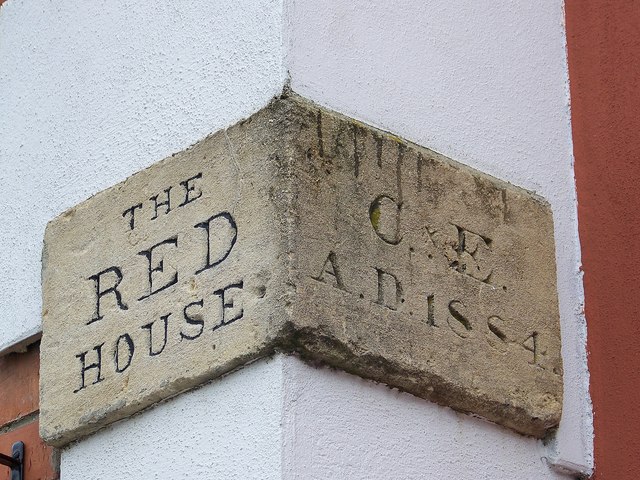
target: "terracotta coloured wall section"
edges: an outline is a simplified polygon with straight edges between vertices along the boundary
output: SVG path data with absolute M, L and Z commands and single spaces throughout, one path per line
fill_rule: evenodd
M 13 443 L 23 441 L 25 445 L 25 480 L 55 480 L 59 478 L 58 471 L 58 455 L 56 450 L 44 444 L 40 438 L 38 425 L 39 407 L 39 344 L 33 344 L 24 353 L 10 353 L 0 358 L 0 452 L 10 455 Z M 0 465 L 0 480 L 9 480 L 11 471 L 6 467 Z
M 570 0 L 566 2 L 566 15 L 575 165 L 578 199 L 579 226 L 583 261 L 591 391 L 594 408 L 595 448 L 595 479 L 625 480 L 638 478 L 640 469 L 640 288 L 637 269 L 640 264 L 640 36 L 640 2 L 629 0 L 592 1 Z
M 10 354 L 0 358 L 0 425 L 5 425 L 38 410 L 39 398 L 39 349 L 34 347 L 21 354 Z

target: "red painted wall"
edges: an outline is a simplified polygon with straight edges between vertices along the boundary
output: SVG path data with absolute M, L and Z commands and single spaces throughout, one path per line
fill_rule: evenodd
M 595 446 L 595 479 L 623 480 L 640 478 L 640 106 L 640 1 L 626 0 L 566 0 L 567 35 L 573 135 L 578 202 L 579 229 L 583 262 L 591 391 L 594 408 Z
M 10 456 L 12 449 L 12 445 L 18 441 L 24 442 L 24 476 L 25 480 L 55 480 L 59 478 L 59 465 L 58 452 L 42 442 L 39 433 L 39 343 L 29 346 L 25 352 L 19 353 L 13 353 L 0 357 L 0 452 Z M 6 467 L 0 465 L 0 480 L 10 480 L 10 470 Z

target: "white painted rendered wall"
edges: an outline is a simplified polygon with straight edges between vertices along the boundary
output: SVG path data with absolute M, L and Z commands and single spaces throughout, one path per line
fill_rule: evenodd
M 80 442 L 69 446 L 61 453 L 61 480 L 191 480 L 195 479 L 246 480 L 250 479 L 271 480 L 282 479 L 282 403 L 283 393 L 282 357 L 277 357 L 255 363 L 191 392 L 179 396 L 131 418 L 108 427 Z
M 89 438 L 68 447 L 62 453 L 61 480 L 220 479 L 231 480 L 266 479 L 301 480 L 515 480 L 557 480 L 571 478 L 550 470 L 545 449 L 536 439 L 509 434 L 502 428 L 345 373 L 311 367 L 294 357 L 281 355 L 257 362 L 190 393 L 184 394 L 128 420 L 106 428 Z
M 0 232 L 0 353 L 40 330 L 40 252 L 45 223 L 64 210 L 146 166 L 259 109 L 281 90 L 289 73 L 292 89 L 312 100 L 426 146 L 476 168 L 545 196 L 554 209 L 565 373 L 564 411 L 555 449 L 488 423 L 338 372 L 310 369 L 294 359 L 278 359 L 259 363 L 103 431 L 68 448 L 62 456 L 62 480 L 78 478 L 434 478 L 541 479 L 564 478 L 541 459 L 552 456 L 557 464 L 587 471 L 592 464 L 592 440 L 582 305 L 562 4 L 561 0 L 472 2 L 453 0 L 324 0 L 194 0 L 187 2 L 44 0 L 9 0 L 0 7 L 0 180 L 4 186 L 0 211 L 4 224 Z M 143 456 L 123 447 L 141 445 Z M 119 458 L 118 475 L 110 452 Z M 129 468 L 138 475 L 119 474 Z

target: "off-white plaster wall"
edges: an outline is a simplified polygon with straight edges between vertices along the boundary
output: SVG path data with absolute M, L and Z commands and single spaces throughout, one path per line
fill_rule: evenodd
M 258 110 L 282 90 L 285 77 L 282 61 L 282 9 L 280 0 L 195 0 L 187 2 L 8 0 L 0 9 L 0 181 L 3 187 L 0 215 L 3 220 L 0 236 L 0 352 L 40 330 L 40 260 L 45 223 L 68 208 L 158 160 L 183 149 L 212 132 L 232 124 Z
M 571 478 L 551 470 L 547 461 L 545 448 L 533 439 L 508 433 L 502 428 L 342 372 L 309 366 L 295 357 L 280 356 L 257 362 L 190 393 L 184 394 L 128 420 L 109 427 L 63 450 L 61 480 L 220 479 L 256 480 L 271 479 L 296 480 L 370 480 L 374 479 L 415 480 L 433 479 L 444 480 L 558 480 Z
M 585 351 L 586 329 L 582 311 L 583 299 L 573 168 L 563 6 L 562 0 L 531 2 L 512 0 L 477 2 L 462 0 L 405 0 L 394 2 L 379 0 L 328 1 L 288 0 L 286 4 L 287 20 L 287 61 L 293 90 L 314 101 L 404 137 L 499 178 L 541 194 L 551 203 L 554 212 L 565 383 L 564 408 L 554 456 L 558 465 L 588 472 L 592 465 L 592 424 Z
M 375 479 L 420 480 L 430 479 L 439 480 L 557 480 L 571 478 L 553 470 L 546 459 L 548 453 L 541 443 L 531 438 L 513 434 L 501 427 L 454 411 L 339 371 L 313 368 L 292 357 L 283 360 L 284 399 L 283 410 L 284 471 L 283 480 L 321 480 L 334 479 L 367 480 Z
M 61 457 L 61 480 L 191 480 L 196 479 L 253 480 L 282 480 L 281 464 L 282 448 L 281 436 L 282 406 L 282 357 L 263 360 L 196 390 L 179 396 L 131 418 L 106 428 L 64 450 Z

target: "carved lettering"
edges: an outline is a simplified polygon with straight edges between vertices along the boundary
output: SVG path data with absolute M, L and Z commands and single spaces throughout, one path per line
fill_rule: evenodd
M 166 196 L 166 200 L 159 202 L 158 203 L 158 199 L 161 194 L 158 194 L 154 196 L 150 197 L 150 199 L 154 204 L 154 214 L 151 218 L 151 220 L 157 219 L 159 215 L 158 212 L 159 207 L 165 206 L 165 214 L 168 214 L 171 210 L 171 199 L 170 194 L 172 187 L 170 186 L 163 191 Z
M 59 443 L 116 419 L 120 403 L 130 412 L 227 370 L 231 364 L 256 358 L 275 348 L 301 350 L 378 380 L 394 382 L 412 392 L 538 435 L 554 423 L 561 401 L 561 360 L 554 264 L 553 219 L 548 205 L 526 192 L 366 125 L 324 112 L 291 95 L 279 106 L 270 105 L 252 120 L 207 138 L 201 146 L 186 150 L 138 174 L 57 219 L 46 229 L 43 267 L 43 340 L 46 410 L 55 412 L 45 430 Z M 518 377 L 518 405 L 505 401 L 513 392 L 512 376 Z M 283 308 L 295 318 L 279 318 Z M 394 365 L 397 376 L 380 365 Z
M 179 274 L 173 263 L 169 267 L 166 259 L 169 249 L 180 253 L 177 234 L 139 252 L 138 255 L 146 259 L 146 271 L 145 292 L 137 301 L 142 301 L 178 283 Z M 227 212 L 221 212 L 200 223 L 196 224 L 194 228 L 204 230 L 206 234 L 206 254 L 203 267 L 194 272 L 195 275 L 220 264 L 228 257 L 237 240 L 237 228 L 234 218 Z M 122 310 L 129 310 L 127 305 L 119 288 L 124 276 L 120 267 L 112 266 L 87 278 L 95 283 L 95 310 L 87 325 L 104 318 L 105 301 L 109 298 Z M 219 298 L 220 312 L 213 322 L 212 331 L 239 320 L 245 316 L 240 294 L 244 285 L 242 280 L 213 291 L 213 296 Z M 196 340 L 205 332 L 204 299 L 199 299 L 189 303 L 182 308 L 184 323 L 177 333 L 180 340 Z M 167 348 L 169 341 L 169 319 L 173 313 L 169 313 L 151 322 L 144 324 L 140 328 L 148 331 L 148 353 L 151 357 L 160 355 Z M 89 364 L 90 349 L 75 356 L 81 361 L 81 383 L 74 393 L 104 380 L 102 364 L 102 344 L 93 348 L 97 360 Z M 136 347 L 132 335 L 125 333 L 116 338 L 114 353 L 115 373 L 123 373 L 131 366 Z M 178 206 L 183 206 L 196 200 L 203 194 L 196 182 L 203 176 L 199 174 L 181 182 L 185 193 L 184 201 Z M 127 211 L 130 216 L 131 228 L 135 228 L 134 213 L 141 208 L 137 205 Z M 91 384 L 87 379 L 87 372 L 96 371 L 96 379 Z M 166 203 L 167 212 L 171 206 Z
M 236 322 L 244 317 L 241 294 L 244 286 L 243 279 L 212 292 L 217 299 L 219 307 L 219 313 L 207 321 L 204 316 L 204 309 L 205 301 L 201 299 L 188 303 L 182 310 L 185 321 L 182 329 L 177 332 L 180 341 L 187 340 L 195 340 L 201 337 L 205 330 L 205 321 L 212 322 L 211 332 Z M 169 313 L 151 322 L 144 324 L 140 328 L 148 331 L 148 356 L 153 357 L 162 354 L 169 345 L 169 319 L 173 313 Z M 102 365 L 102 343 L 94 348 L 97 359 L 94 363 L 87 363 L 87 356 L 91 354 L 91 349 L 75 356 L 81 360 L 81 383 L 74 393 L 104 380 Z M 128 333 L 124 333 L 116 339 L 114 351 L 114 371 L 119 374 L 124 372 L 131 366 L 136 349 L 132 336 Z M 94 382 L 88 383 L 86 372 L 95 371 L 96 375 Z
M 486 265 L 486 258 L 491 249 L 492 240 L 487 237 L 463 228 L 454 224 L 457 231 L 457 242 L 455 250 L 458 258 L 449 265 L 457 272 L 471 277 L 481 282 L 489 284 L 493 270 Z
M 506 342 L 507 339 L 502 326 L 503 320 L 498 316 L 494 315 L 489 317 L 487 321 L 488 327 L 491 332 L 502 342 Z
M 81 367 L 81 373 L 80 371 L 81 380 L 80 387 L 73 391 L 77 393 L 86 387 L 86 379 L 85 375 L 88 370 L 96 369 L 97 373 L 96 378 L 91 384 L 92 385 L 96 384 L 104 380 L 101 374 L 102 359 L 102 355 L 101 350 L 104 344 L 104 342 L 92 348 L 96 352 L 97 360 L 92 363 L 87 365 L 86 361 L 86 357 L 89 352 L 89 350 L 75 356 L 80 359 Z
M 113 266 L 87 278 L 94 281 L 96 296 L 96 305 L 94 313 L 91 319 L 87 323 L 87 325 L 104 318 L 101 312 L 101 302 L 103 297 L 108 294 L 113 293 L 116 301 L 116 305 L 122 310 L 127 310 L 128 306 L 123 302 L 121 292 L 117 289 L 123 279 L 123 275 L 119 267 Z M 112 274 L 115 276 L 115 280 L 111 286 L 105 289 L 102 289 L 101 278 L 108 274 Z
M 236 305 L 236 301 L 238 300 L 237 293 L 243 289 L 243 280 L 235 284 L 229 285 L 220 290 L 216 290 L 213 294 L 219 297 L 221 302 L 220 323 L 214 326 L 212 330 L 216 330 L 221 327 L 229 324 L 243 318 L 244 310 Z
M 196 275 L 220 264 L 228 257 L 234 246 L 237 240 L 237 226 L 235 220 L 229 212 L 223 212 L 209 218 L 205 221 L 195 225 L 195 228 L 205 229 L 207 241 L 206 240 L 207 247 L 205 263 L 203 267 L 196 271 Z
M 401 204 L 391 197 L 387 195 L 380 195 L 372 201 L 369 210 L 369 219 L 374 230 L 378 237 L 388 244 L 393 245 L 398 245 L 402 239 L 400 232 L 400 220 Z
M 434 299 L 434 294 L 431 294 L 427 296 L 427 324 L 431 326 L 437 326 L 435 322 L 434 303 L 435 297 Z
M 154 335 L 154 330 L 153 326 L 158 322 L 154 321 L 144 325 L 140 328 L 147 329 L 149 333 L 149 356 L 157 356 L 163 352 L 167 344 L 168 334 L 168 320 L 171 314 L 171 313 L 160 317 L 163 327 L 163 335 L 161 345 L 158 349 L 154 349 L 154 341 L 153 343 Z
M 411 265 L 421 255 L 430 260 L 434 259 L 433 253 L 440 251 L 447 263 L 440 263 L 443 267 L 447 265 L 457 273 L 465 275 L 485 284 L 490 284 L 493 272 L 491 264 L 492 239 L 452 223 L 448 223 L 443 226 L 427 224 L 420 230 L 421 237 L 425 243 L 417 248 L 410 246 L 406 247 L 408 261 Z M 447 300 L 446 309 L 441 314 L 438 310 L 440 303 L 436 304 L 436 293 L 427 292 L 419 304 L 424 309 L 418 314 L 429 327 L 439 327 L 438 318 L 445 320 L 453 333 L 459 337 L 473 342 L 479 338 L 474 332 L 475 328 L 474 319 L 478 312 L 472 311 L 462 298 Z M 401 241 L 398 216 L 401 210 L 400 204 L 387 195 L 379 195 L 371 205 L 369 211 L 370 220 L 378 236 L 388 245 L 397 246 Z M 404 301 L 403 285 L 396 274 L 376 267 L 377 295 L 370 300 L 395 312 Z M 349 293 L 346 287 L 336 252 L 330 251 L 317 274 L 309 276 L 315 280 Z M 486 319 L 486 328 L 477 331 L 485 335 L 485 340 L 493 347 L 501 351 L 506 351 L 510 344 L 518 343 L 508 338 L 505 323 L 499 315 L 489 315 Z M 537 334 L 527 338 L 520 345 L 533 355 L 534 361 L 539 366 L 540 353 Z M 385 214 L 385 208 L 388 227 L 383 228 L 380 220 Z M 436 262 L 426 264 L 426 268 L 440 268 Z M 416 281 L 414 270 L 410 277 L 411 288 Z M 416 304 L 412 302 L 409 315 L 414 316 Z M 359 293 L 360 299 L 364 299 L 364 293 Z M 506 286 L 502 286 L 502 291 L 507 291 Z
M 402 293 L 402 287 L 401 283 L 395 275 L 377 268 L 375 268 L 377 275 L 377 303 L 386 307 L 392 310 L 398 310 L 399 304 L 403 302 Z
M 183 202 L 178 206 L 180 207 L 184 206 L 196 200 L 202 196 L 202 191 L 193 181 L 202 179 L 202 172 L 189 178 L 179 184 L 184 187 L 185 193 L 185 197 Z M 192 192 L 195 192 L 192 196 Z
M 115 366 L 115 370 L 117 373 L 121 373 L 125 371 L 131 364 L 135 349 L 133 341 L 130 335 L 125 333 L 125 334 L 119 336 L 116 342 L 115 350 L 114 355 Z M 121 343 L 121 340 L 124 340 L 127 347 L 127 358 L 125 363 L 121 366 L 121 351 L 120 347 Z
M 520 344 L 525 350 L 529 351 L 532 355 L 531 360 L 528 362 L 533 365 L 540 365 L 540 357 L 546 354 L 546 351 L 541 351 L 539 343 L 539 336 L 538 332 L 534 331 Z
M 468 335 L 468 332 L 472 330 L 472 326 L 465 312 L 465 307 L 464 303 L 458 300 L 453 300 L 449 302 L 448 307 L 450 315 L 447 320 L 451 330 L 459 336 L 465 339 Z M 451 320 L 455 320 L 455 322 Z
M 204 329 L 204 321 L 201 310 L 202 310 L 204 304 L 203 300 L 199 300 L 190 303 L 184 307 L 183 312 L 184 318 L 187 324 L 192 325 L 199 326 L 199 331 L 193 335 L 180 331 L 181 340 L 194 340 L 198 338 L 203 333 Z M 200 311 L 197 313 L 191 313 L 188 311 L 192 309 L 197 306 L 200 307 Z
M 488 316 L 487 323 L 488 330 L 486 339 L 490 345 L 500 351 L 504 351 L 507 347 L 509 341 L 507 337 L 504 320 L 500 317 L 496 315 Z
M 129 225 L 131 231 L 135 228 L 135 211 L 136 209 L 140 209 L 142 208 L 142 204 L 141 203 L 132 206 L 126 210 L 122 213 L 122 216 L 126 218 L 127 215 L 129 215 Z
M 151 221 L 158 219 L 161 214 L 165 215 L 202 197 L 203 192 L 199 182 L 204 177 L 201 172 L 178 183 L 184 191 L 184 198 L 174 209 L 171 194 L 173 186 L 169 186 L 160 193 L 150 197 L 147 202 L 136 204 L 128 208 L 122 213 L 122 217 L 128 220 L 129 230 L 134 230 L 137 224 L 139 217 L 136 212 L 151 209 L 152 216 L 147 216 Z
M 329 284 L 325 278 L 325 275 L 329 275 L 333 280 L 332 282 L 336 288 L 346 291 L 346 290 L 338 265 L 336 260 L 336 256 L 334 252 L 329 252 L 329 253 L 321 269 L 319 274 L 315 277 L 310 277 L 316 280 L 325 283 Z
M 154 274 L 164 272 L 164 258 L 158 260 L 154 267 L 154 259 L 153 254 L 155 249 L 164 245 L 172 245 L 176 247 L 178 246 L 178 240 L 177 235 L 168 239 L 162 241 L 154 245 L 147 250 L 139 252 L 138 255 L 145 256 L 148 262 L 148 293 L 140 297 L 139 300 L 145 299 L 176 284 L 178 280 L 178 272 L 174 270 L 172 275 L 160 286 L 154 286 Z

